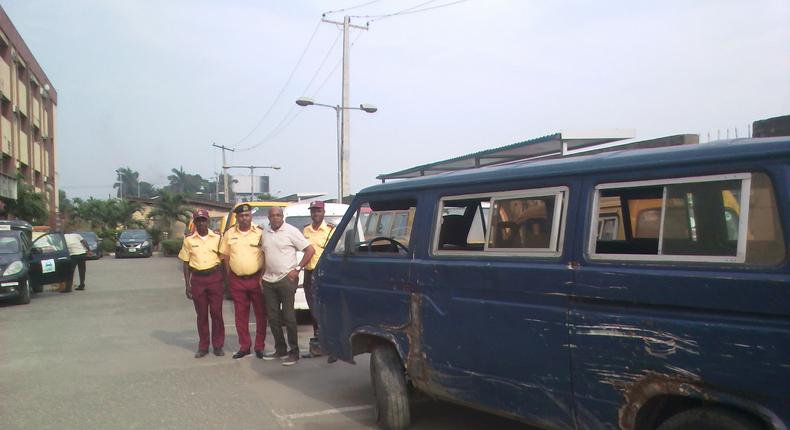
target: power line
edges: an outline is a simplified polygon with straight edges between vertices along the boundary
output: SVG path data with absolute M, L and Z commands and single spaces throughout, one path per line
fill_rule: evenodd
M 355 9 L 373 4 L 378 2 L 382 0 L 372 0 L 359 5 L 341 9 L 326 12 L 322 15 L 325 16 L 331 14 L 343 12 Z
M 373 18 L 369 21 L 372 22 L 396 16 L 403 15 L 413 14 L 442 8 L 462 3 L 469 0 L 458 0 L 447 3 L 429 7 L 424 7 L 439 0 L 430 0 L 423 3 L 400 11 L 389 14 L 377 15 L 370 15 L 352 16 L 356 18 Z
M 285 83 L 274 100 L 269 107 L 262 118 L 261 118 L 250 132 L 232 146 L 237 146 L 251 136 L 266 119 L 272 111 L 275 105 L 277 104 L 293 78 L 297 69 L 302 62 L 317 33 L 321 23 L 321 21 L 319 20 L 303 51 L 294 67 L 291 71 Z
M 297 109 L 297 105 L 293 105 L 283 118 L 273 130 L 269 134 L 256 144 L 244 149 L 237 149 L 237 151 L 244 151 L 256 148 L 268 142 L 276 137 L 291 125 L 290 124 L 305 110 L 303 109 Z M 343 59 L 339 59 L 333 68 L 321 84 L 312 95 L 313 98 L 321 91 L 338 69 Z M 359 31 L 350 45 L 353 47 L 363 32 Z M 303 93 L 306 93 L 310 86 L 308 85 Z M 296 109 L 296 114 L 289 118 L 289 117 Z

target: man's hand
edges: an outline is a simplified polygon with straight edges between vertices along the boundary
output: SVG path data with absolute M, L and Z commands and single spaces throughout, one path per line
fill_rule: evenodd
M 290 281 L 295 282 L 298 280 L 299 273 L 297 270 L 293 269 L 288 273 L 288 275 L 287 276 Z

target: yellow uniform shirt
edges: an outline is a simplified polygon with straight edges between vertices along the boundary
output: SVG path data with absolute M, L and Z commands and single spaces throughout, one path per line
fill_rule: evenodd
M 219 252 L 220 236 L 209 229 L 207 235 L 202 237 L 196 232 L 184 238 L 183 245 L 181 250 L 178 255 L 181 260 L 188 263 L 189 267 L 195 270 L 207 270 L 215 267 L 220 264 Z
M 240 231 L 236 226 L 228 230 L 222 238 L 219 249 L 220 253 L 229 257 L 229 266 L 232 272 L 239 276 L 246 276 L 254 274 L 261 270 L 263 253 L 261 248 L 262 234 L 262 230 L 253 224 L 247 232 Z
M 305 267 L 306 270 L 313 270 L 322 254 L 327 243 L 331 235 L 334 230 L 334 226 L 325 222 L 322 222 L 318 229 L 313 229 L 312 224 L 305 226 L 303 230 L 303 233 L 315 250 L 315 253 L 309 263 Z

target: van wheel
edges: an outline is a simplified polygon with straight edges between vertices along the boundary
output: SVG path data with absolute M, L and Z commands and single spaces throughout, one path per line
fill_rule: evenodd
M 396 351 L 392 346 L 382 345 L 375 348 L 371 355 L 370 364 L 371 378 L 374 394 L 376 415 L 379 426 L 386 430 L 399 430 L 406 429 L 410 423 L 410 409 L 408 391 L 404 368 Z
M 21 291 L 20 297 L 18 299 L 18 304 L 29 304 L 31 300 L 31 288 L 29 282 L 25 281 L 23 281 L 23 285 Z
M 765 429 L 759 423 L 750 417 L 721 408 L 709 407 L 688 410 L 677 414 L 671 417 L 659 426 L 657 430 L 760 430 Z

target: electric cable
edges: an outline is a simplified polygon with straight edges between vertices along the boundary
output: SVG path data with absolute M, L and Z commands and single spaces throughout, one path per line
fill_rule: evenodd
M 341 9 L 330 11 L 323 13 L 323 17 L 324 16 L 331 14 L 343 12 L 355 9 L 373 4 L 378 2 L 382 0 L 372 0 L 359 5 Z
M 285 83 L 274 100 L 269 107 L 262 118 L 257 123 L 250 132 L 232 146 L 235 147 L 237 146 L 251 136 L 269 116 L 275 106 L 279 101 L 294 76 L 297 69 L 302 62 L 320 27 L 321 21 L 319 20 L 303 51 L 295 65 L 291 71 Z

